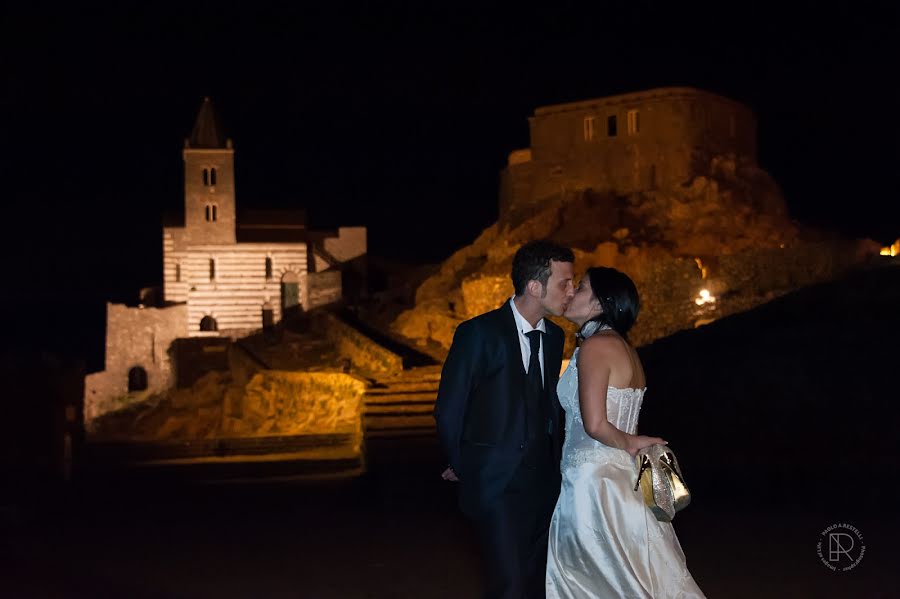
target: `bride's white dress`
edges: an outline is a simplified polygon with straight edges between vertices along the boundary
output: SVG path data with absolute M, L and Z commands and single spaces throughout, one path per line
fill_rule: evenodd
M 578 348 L 558 384 L 559 400 L 566 413 L 561 492 L 550 524 L 546 585 L 547 598 L 691 598 L 704 596 L 688 571 L 684 554 L 671 524 L 658 521 L 644 504 L 640 492 L 635 492 L 636 468 L 634 460 L 626 451 L 609 447 L 587 435 L 584 429 L 578 396 Z M 607 397 L 608 420 L 620 430 L 635 434 L 645 389 L 617 389 L 610 386 Z

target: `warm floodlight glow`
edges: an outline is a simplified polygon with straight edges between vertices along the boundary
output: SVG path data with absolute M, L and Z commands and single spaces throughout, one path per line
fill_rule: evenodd
M 699 307 L 708 303 L 715 303 L 716 299 L 707 289 L 701 289 L 697 297 L 694 301 Z

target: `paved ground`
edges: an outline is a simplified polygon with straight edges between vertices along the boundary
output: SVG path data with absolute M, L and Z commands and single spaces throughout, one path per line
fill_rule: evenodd
M 141 481 L 95 481 L 90 489 L 44 490 L 43 496 L 4 505 L 0 514 L 1 597 L 285 597 L 362 598 L 477 597 L 480 580 L 477 552 L 467 522 L 457 513 L 451 488 L 437 477 L 441 459 L 433 442 L 408 440 L 374 444 L 368 474 L 359 480 L 306 483 L 262 483 L 235 485 L 146 484 Z M 897 597 L 894 565 L 898 528 L 895 512 L 880 504 L 879 496 L 836 494 L 832 500 L 819 494 L 809 508 L 801 495 L 773 487 L 778 500 L 739 504 L 714 493 L 714 479 L 698 472 L 693 479 L 695 502 L 676 519 L 676 527 L 694 577 L 710 597 Z M 854 571 L 832 573 L 820 561 L 815 549 L 822 529 L 835 522 L 850 522 L 863 533 L 867 553 Z

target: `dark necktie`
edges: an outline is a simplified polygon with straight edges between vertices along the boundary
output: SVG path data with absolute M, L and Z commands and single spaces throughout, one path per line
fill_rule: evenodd
M 543 386 L 539 355 L 542 331 L 534 330 L 525 334 L 530 340 L 530 357 L 528 371 L 525 378 L 526 408 L 526 423 L 528 438 L 533 439 L 538 439 L 541 433 L 547 431 L 546 417 L 544 413 Z
M 528 370 L 528 375 L 529 379 L 534 379 L 537 383 L 537 388 L 542 390 L 543 384 L 539 356 L 542 332 L 539 330 L 533 330 L 525 334 L 530 340 L 530 358 Z

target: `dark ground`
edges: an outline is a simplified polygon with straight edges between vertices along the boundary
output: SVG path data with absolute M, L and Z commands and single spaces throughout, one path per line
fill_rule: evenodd
M 900 328 L 900 269 L 893 267 L 861 271 L 834 283 L 805 289 L 743 314 L 679 334 L 642 349 L 650 386 L 642 415 L 642 432 L 664 435 L 679 454 L 694 502 L 676 517 L 675 526 L 694 577 L 709 597 L 744 598 L 775 597 L 900 597 L 896 565 L 900 526 L 896 505 L 898 464 L 896 347 Z M 443 461 L 434 440 L 370 442 L 368 474 L 357 480 L 308 483 L 192 484 L 137 477 L 117 480 L 84 478 L 69 487 L 49 484 L 10 488 L 0 501 L 0 597 L 405 597 L 475 597 L 480 583 L 479 562 L 469 527 L 456 510 L 452 487 L 438 478 Z M 832 572 L 821 563 L 816 547 L 823 529 L 835 523 L 850 523 L 862 533 L 866 551 L 860 565 L 848 572 Z
M 476 548 L 466 521 L 458 514 L 450 487 L 438 478 L 440 460 L 433 443 L 382 444 L 374 450 L 376 462 L 367 477 L 351 482 L 150 487 L 134 482 L 127 485 L 108 484 L 89 490 L 62 492 L 4 512 L 0 558 L 4 597 L 265 597 L 360 598 L 477 597 L 480 577 Z M 695 471 L 690 479 L 695 502 L 677 516 L 675 525 L 693 575 L 709 597 L 896 597 L 898 590 L 894 565 L 899 528 L 895 510 L 864 495 L 849 502 L 801 492 L 811 481 L 768 486 L 767 499 L 750 501 L 714 494 L 714 477 Z M 853 524 L 863 533 L 867 554 L 854 570 L 844 573 L 831 572 L 818 559 L 816 547 L 822 529 L 839 521 Z

